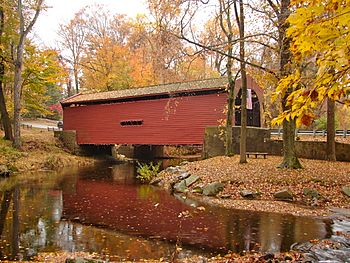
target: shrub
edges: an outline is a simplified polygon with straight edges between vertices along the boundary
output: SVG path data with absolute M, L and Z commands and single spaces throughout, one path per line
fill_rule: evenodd
M 161 162 L 156 163 L 158 164 L 153 164 L 153 162 L 149 163 L 150 164 L 137 162 L 137 174 L 139 174 L 135 177 L 143 183 L 147 183 L 151 181 L 154 177 L 156 177 L 160 170 Z
M 324 116 L 320 117 L 320 118 L 315 120 L 315 128 L 319 130 L 327 130 L 327 118 Z M 335 127 L 337 130 L 339 126 L 339 122 L 336 118 L 335 123 Z

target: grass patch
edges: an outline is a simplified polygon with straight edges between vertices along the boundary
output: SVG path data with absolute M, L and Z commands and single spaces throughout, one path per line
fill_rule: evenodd
M 135 177 L 138 179 L 143 183 L 147 183 L 151 181 L 152 179 L 156 177 L 160 170 L 161 162 L 156 163 L 158 164 L 153 164 L 153 162 L 149 163 L 150 164 L 145 163 L 141 163 L 137 162 L 137 174 L 139 174 Z
M 2 139 L 0 141 L 0 164 L 4 164 L 8 166 L 11 166 L 11 163 L 19 158 L 23 157 L 25 154 L 22 152 L 12 147 L 12 142 Z
M 96 162 L 91 158 L 75 156 L 64 150 L 61 144 L 54 136 L 53 132 L 34 128 L 32 129 L 23 129 L 21 132 L 22 149 L 18 150 L 12 147 L 12 142 L 0 139 L 0 165 L 6 165 L 9 170 L 23 172 L 28 171 L 35 171 L 45 169 L 55 170 L 61 167 L 77 165 L 84 165 Z M 4 135 L 0 130 L 0 138 Z

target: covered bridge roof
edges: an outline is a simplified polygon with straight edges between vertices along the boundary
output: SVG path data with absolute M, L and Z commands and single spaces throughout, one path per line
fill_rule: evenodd
M 158 85 L 140 88 L 119 90 L 104 92 L 85 94 L 77 94 L 62 101 L 61 102 L 62 106 L 67 105 L 83 103 L 100 103 L 125 99 L 144 97 L 155 96 L 165 94 L 170 95 L 179 93 L 201 91 L 223 89 L 227 86 L 227 77 L 219 78 L 186 82 L 173 83 L 169 84 Z

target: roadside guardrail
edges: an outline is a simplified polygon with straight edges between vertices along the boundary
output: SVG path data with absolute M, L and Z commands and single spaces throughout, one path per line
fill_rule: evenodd
M 325 130 L 310 130 L 296 129 L 295 132 L 296 135 L 304 135 L 321 136 L 325 136 L 327 135 L 327 131 Z M 342 136 L 345 138 L 348 136 L 350 136 L 350 130 L 336 130 L 335 136 Z M 283 129 L 270 129 L 272 135 L 282 135 L 283 133 Z

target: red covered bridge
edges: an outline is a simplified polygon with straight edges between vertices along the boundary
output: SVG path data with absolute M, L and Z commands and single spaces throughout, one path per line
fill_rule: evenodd
M 64 121 L 63 129 L 76 131 L 78 145 L 109 145 L 113 144 L 136 145 L 203 145 L 204 132 L 205 126 L 218 126 L 218 121 L 225 118 L 224 109 L 227 103 L 228 94 L 226 90 L 227 78 L 213 79 L 169 84 L 140 88 L 90 94 L 79 94 L 62 101 Z M 261 117 L 263 93 L 262 89 L 256 84 L 252 78 L 248 78 L 248 88 L 252 90 L 252 110 L 248 110 L 248 126 L 261 126 Z M 237 80 L 235 94 L 238 94 L 241 84 L 240 80 Z M 236 112 L 236 123 L 240 118 L 240 113 Z M 237 96 L 236 104 L 241 101 Z

